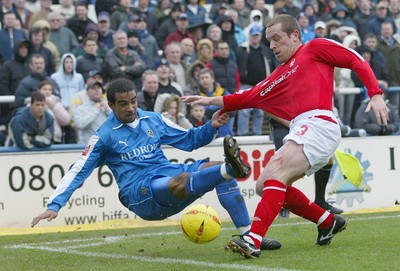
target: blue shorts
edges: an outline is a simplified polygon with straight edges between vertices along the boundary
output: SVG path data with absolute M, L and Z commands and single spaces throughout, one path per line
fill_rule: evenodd
M 160 169 L 160 173 L 148 177 L 148 178 L 134 182 L 131 187 L 119 193 L 119 198 L 122 204 L 141 218 L 145 220 L 162 220 L 180 212 L 202 195 L 192 196 L 184 200 L 176 200 L 180 203 L 175 206 L 161 206 L 155 199 L 153 195 L 152 182 L 156 182 L 161 183 L 161 185 L 165 184 L 165 189 L 168 189 L 166 185 L 171 178 L 182 173 L 186 172 L 190 173 L 198 171 L 204 163 L 208 162 L 208 158 L 203 160 L 198 160 L 191 164 L 171 164 L 170 167 L 165 166 Z M 161 174 L 166 171 L 166 176 Z M 167 194 L 170 191 L 163 191 Z

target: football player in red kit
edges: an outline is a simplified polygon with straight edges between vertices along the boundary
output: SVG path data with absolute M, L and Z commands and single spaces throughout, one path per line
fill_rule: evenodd
M 336 42 L 328 39 L 315 39 L 304 45 L 301 42 L 301 30 L 298 22 L 294 17 L 285 14 L 274 17 L 266 26 L 266 37 L 276 57 L 282 63 L 269 76 L 251 89 L 237 92 L 227 96 L 215 97 L 188 96 L 181 98 L 185 103 L 222 106 L 221 113 L 248 108 L 259 108 L 264 110 L 275 120 L 290 129 L 289 134 L 283 139 L 284 144 L 269 161 L 256 183 L 256 190 L 261 199 L 256 209 L 250 232 L 237 239 L 230 240 L 227 245 L 233 251 L 247 258 L 260 257 L 260 242 L 282 207 L 318 225 L 317 245 L 328 245 L 334 235 L 346 228 L 347 220 L 341 216 L 330 213 L 309 200 L 301 191 L 290 185 L 305 175 L 311 175 L 327 164 L 340 142 L 341 136 L 340 129 L 332 110 L 332 102 L 334 90 L 334 67 L 347 68 L 355 71 L 366 87 L 371 99 L 367 110 L 373 109 L 379 123 L 387 124 L 388 116 L 387 108 L 382 97 L 382 91 L 378 86 L 377 80 L 369 65 L 360 55 Z

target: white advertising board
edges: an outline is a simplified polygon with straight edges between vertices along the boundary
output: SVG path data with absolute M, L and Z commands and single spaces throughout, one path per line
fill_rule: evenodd
M 53 192 L 62 176 L 78 158 L 82 150 L 62 150 L 31 152 L 14 152 L 4 153 L 0 148 L 0 228 L 29 227 L 32 218 L 45 210 L 47 201 Z M 400 200 L 400 136 L 389 136 L 385 137 L 349 138 L 343 139 L 339 149 L 352 153 L 359 159 L 364 169 L 362 185 L 357 189 L 345 180 L 339 170 L 335 165 L 331 174 L 326 197 L 333 200 L 346 211 L 354 211 L 360 209 L 392 206 Z M 83 185 L 72 196 L 68 203 L 60 212 L 58 218 L 50 223 L 42 222 L 39 226 L 75 225 L 91 223 L 114 219 L 138 219 L 135 214 L 126 209 L 118 200 L 118 189 L 108 168 L 104 166 L 96 169 Z M 241 191 L 248 205 L 249 212 L 252 217 L 259 199 L 255 194 L 255 183 L 261 171 L 274 153 L 273 146 L 267 137 L 238 137 L 242 156 L 252 167 L 251 175 L 247 178 L 239 181 Z M 181 163 L 209 157 L 213 161 L 223 161 L 222 139 L 218 139 L 210 145 L 189 153 L 166 147 L 164 152 L 171 161 Z M 227 212 L 221 207 L 214 192 L 210 192 L 198 201 L 211 205 L 217 209 L 223 219 L 229 219 Z M 310 199 L 314 200 L 314 179 L 307 177 L 295 183 Z M 168 219 L 175 220 L 181 218 L 179 214 Z

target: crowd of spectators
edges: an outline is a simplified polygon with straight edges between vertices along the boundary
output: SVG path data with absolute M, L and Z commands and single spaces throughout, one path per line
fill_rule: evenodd
M 0 95 L 15 95 L 15 102 L 11 104 L 0 103 L 0 145 L 10 144 L 25 148 L 34 147 L 38 137 L 28 130 L 33 128 L 47 135 L 41 146 L 58 143 L 86 143 L 88 136 L 98 128 L 110 112 L 105 99 L 106 84 L 116 78 L 128 78 L 135 83 L 138 94 L 138 105 L 145 110 L 157 111 L 171 121 L 186 128 L 204 124 L 218 108 L 189 107 L 180 103 L 179 97 L 186 95 L 199 95 L 216 96 L 249 89 L 270 74 L 279 64 L 269 47 L 264 34 L 266 25 L 272 17 L 281 14 L 289 14 L 297 18 L 301 27 L 302 42 L 306 43 L 316 38 L 327 38 L 335 40 L 350 49 L 358 51 L 370 64 L 387 99 L 391 115 L 389 127 L 370 127 L 374 119 L 364 113 L 365 97 L 363 93 L 347 95 L 335 93 L 335 106 L 345 131 L 342 136 L 355 135 L 386 135 L 399 133 L 400 92 L 386 91 L 391 87 L 400 85 L 400 0 L 179 0 L 78 0 L 0 0 Z M 220 129 L 221 134 L 252 135 L 266 134 L 263 128 L 268 119 L 261 110 L 244 110 L 231 115 L 230 124 Z M 345 88 L 364 87 L 356 74 L 350 70 L 338 68 L 335 72 L 336 89 Z M 12 131 L 18 119 L 28 127 Z M 32 106 L 46 110 L 35 115 Z M 20 134 L 22 139 L 14 138 Z

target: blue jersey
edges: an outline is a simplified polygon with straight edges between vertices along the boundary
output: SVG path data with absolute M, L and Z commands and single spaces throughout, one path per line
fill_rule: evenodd
M 74 192 L 90 175 L 96 167 L 105 164 L 110 168 L 116 180 L 120 193 L 120 197 L 133 190 L 140 190 L 143 182 L 150 182 L 152 178 L 172 177 L 190 168 L 186 165 L 171 163 L 164 154 L 161 148 L 162 145 L 169 145 L 185 151 L 191 151 L 208 144 L 216 137 L 217 130 L 211 126 L 211 120 L 202 126 L 186 130 L 166 119 L 159 113 L 144 111 L 137 108 L 137 120 L 130 124 L 122 124 L 112 112 L 106 121 L 90 139 L 84 151 L 77 161 L 63 178 L 48 202 L 48 209 L 58 212 L 66 203 Z

